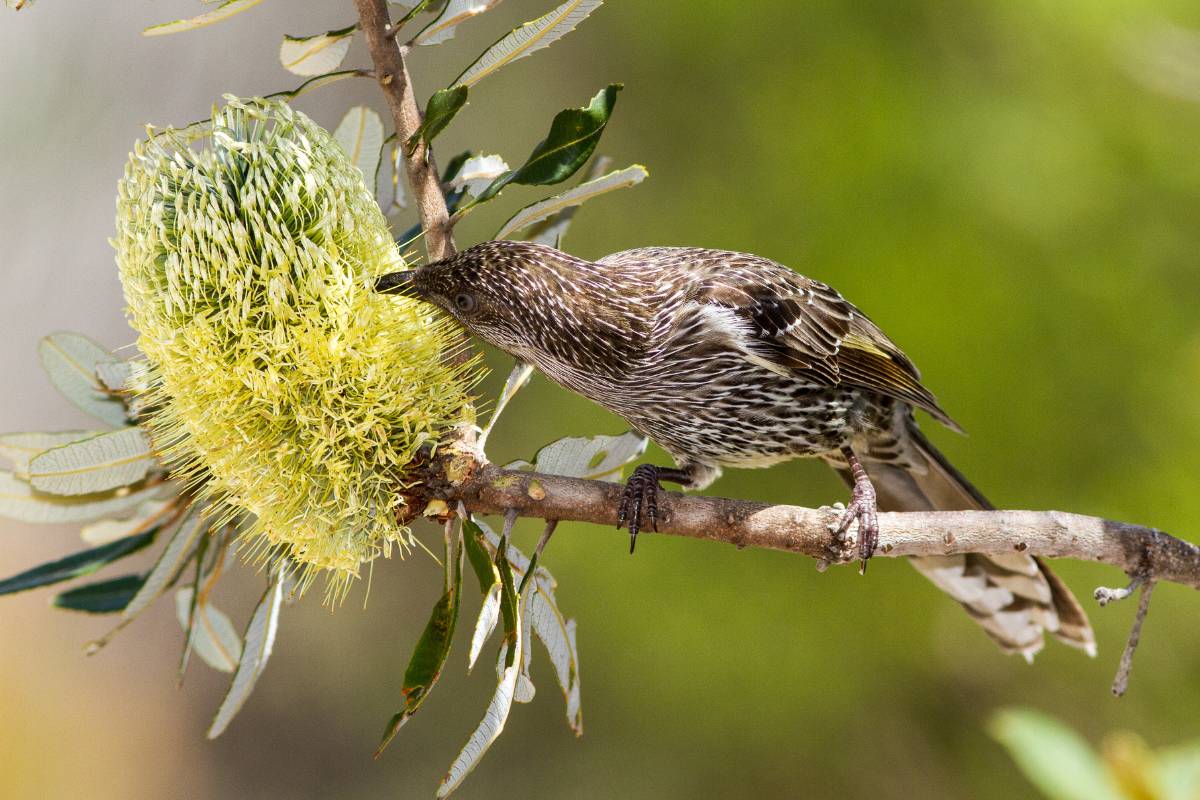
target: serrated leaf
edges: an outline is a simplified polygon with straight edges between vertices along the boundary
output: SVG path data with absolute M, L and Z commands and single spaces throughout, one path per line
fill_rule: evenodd
M 0 595 L 10 594 L 60 582 L 91 574 L 108 564 L 139 551 L 153 541 L 156 531 L 149 532 L 98 547 L 78 552 L 52 562 L 47 563 L 0 581 Z
M 466 21 L 495 7 L 502 0 L 449 0 L 439 15 L 413 38 L 412 44 L 425 46 L 440 44 L 454 37 L 456 27 Z
M 643 454 L 649 441 L 639 434 L 630 431 L 618 436 L 572 437 L 561 439 L 540 449 L 535 458 L 534 470 L 542 473 L 595 480 L 620 481 L 623 467 Z
M 633 165 L 576 186 L 560 194 L 529 205 L 519 211 L 506 222 L 493 238 L 502 239 L 515 232 L 554 215 L 570 207 L 575 207 L 595 197 L 618 189 L 636 185 L 649 175 L 647 171 L 642 165 Z
M 83 411 L 113 427 L 122 427 L 128 422 L 124 403 L 105 389 L 96 374 L 97 365 L 102 362 L 118 360 L 110 352 L 87 337 L 77 333 L 61 332 L 44 337 L 39 344 L 39 352 L 43 366 L 51 382 L 66 398 Z
M 461 603 L 461 595 L 464 543 L 461 538 L 454 559 L 454 572 L 451 584 L 435 606 L 410 659 L 404 677 L 401 691 L 405 706 L 391 718 L 375 754 L 377 758 L 396 735 L 405 722 L 416 713 L 436 684 L 447 661 Z
M 511 31 L 492 45 L 482 54 L 455 80 L 453 84 L 472 85 L 498 69 L 548 46 L 574 29 L 594 10 L 602 4 L 602 0 L 569 0 L 550 12 Z
M 160 554 L 154 566 L 147 575 L 144 584 L 139 592 L 123 611 L 122 619 L 128 622 L 162 595 L 184 567 L 194 551 L 194 548 L 200 537 L 208 531 L 208 520 L 202 517 L 199 509 L 194 509 L 175 529 L 168 543 Z
M 143 36 L 158 36 L 193 30 L 220 22 L 259 4 L 263 0 L 226 0 L 213 10 L 189 19 L 182 19 L 149 27 L 143 30 Z
M 31 485 L 38 491 L 59 495 L 86 495 L 130 485 L 142 480 L 157 462 L 149 438 L 141 428 L 131 427 L 100 434 L 88 439 L 55 447 L 32 458 L 28 467 Z
M 307 37 L 296 37 L 285 35 L 280 45 L 279 56 L 280 62 L 283 67 L 294 74 L 305 76 L 320 75 L 337 69 L 345 58 L 351 45 L 353 36 L 357 29 L 357 25 L 352 25 L 345 28 Z
M 1011 708 L 995 714 L 988 727 L 992 736 L 1006 748 L 1028 780 L 1036 786 L 1049 800 L 1119 800 L 1123 795 L 1112 779 L 1102 759 L 1080 736 L 1056 720 L 1038 712 L 1027 709 Z
M 59 594 L 52 601 L 54 606 L 63 609 L 97 614 L 114 613 L 122 610 L 142 586 L 142 575 L 132 574 L 89 584 Z
M 500 616 L 501 588 L 500 582 L 495 582 L 487 591 L 473 632 L 468 661 L 468 673 L 473 668 L 483 646 L 493 633 L 495 629 Z
M 561 249 L 563 239 L 577 211 L 580 206 L 570 206 L 531 226 L 527 232 L 525 237 L 527 241 L 543 244 Z M 608 172 L 613 160 L 605 155 L 594 158 L 583 181 L 593 180 Z
M 0 470 L 0 516 L 24 522 L 39 524 L 86 522 L 120 515 L 130 511 L 164 491 L 164 486 L 154 486 L 130 492 L 123 489 L 94 495 L 61 496 L 36 492 L 29 483 L 19 480 L 10 471 Z
M 500 415 L 514 395 L 527 384 L 533 372 L 533 366 L 521 361 L 516 361 L 497 400 L 487 424 L 480 434 L 477 444 L 482 451 Z
M 563 110 L 556 115 L 546 138 L 536 146 L 522 166 L 498 177 L 471 203 L 464 207 L 463 211 L 494 198 L 509 183 L 528 185 L 551 185 L 565 180 L 577 171 L 592 155 L 611 116 L 621 84 L 611 84 L 594 96 L 588 106 Z
M 497 177 L 510 169 L 507 163 L 498 155 L 482 155 L 468 158 L 457 172 L 450 184 L 456 189 L 462 189 L 472 196 L 478 195 Z
M 334 132 L 334 137 L 352 161 L 361 171 L 365 181 L 372 180 L 375 175 L 384 138 L 383 124 L 379 115 L 373 110 L 364 106 L 354 106 L 346 113 Z M 374 185 L 371 189 L 374 195 Z
M 414 153 L 423 140 L 427 146 L 449 124 L 466 103 L 469 89 L 465 86 L 455 86 L 450 88 L 439 89 L 428 100 L 421 125 L 406 141 L 406 149 L 409 154 Z
M 196 602 L 193 610 L 194 587 L 183 587 L 175 593 L 176 616 L 184 631 L 192 631 L 192 649 L 211 667 L 219 671 L 230 673 L 237 669 L 242 655 L 242 641 L 230 618 L 209 602 Z
M 127 519 L 108 519 L 86 525 L 80 531 L 82 541 L 97 546 L 143 532 L 154 526 L 176 511 L 179 500 L 176 496 L 163 500 L 154 500 L 143 502 Z
M 28 463 L 34 457 L 49 449 L 90 438 L 104 432 L 102 431 L 67 431 L 65 432 L 43 433 L 38 432 L 22 433 L 13 433 L 0 435 L 0 457 L 8 460 L 15 475 L 23 480 L 28 480 Z
M 252 616 L 244 636 L 244 644 L 234 678 L 207 734 L 209 739 L 214 739 L 224 731 L 248 698 L 262 673 L 271 654 L 276 634 L 284 581 L 282 569 L 275 568 L 270 583 Z

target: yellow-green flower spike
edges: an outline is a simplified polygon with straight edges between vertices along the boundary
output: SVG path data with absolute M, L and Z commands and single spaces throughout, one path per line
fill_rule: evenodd
M 375 277 L 404 267 L 383 216 L 360 172 L 326 131 L 282 102 L 228 98 L 209 123 L 163 131 L 136 145 L 119 188 L 115 249 L 131 321 L 153 371 L 147 404 L 154 443 L 175 474 L 216 505 L 218 518 L 247 517 L 243 535 L 252 553 L 284 552 L 305 566 L 305 586 L 318 570 L 331 570 L 330 596 L 341 597 L 363 564 L 396 544 L 410 546 L 412 534 L 396 521 L 403 471 L 422 444 L 439 441 L 456 424 L 474 421 L 467 393 L 479 367 L 451 367 L 441 357 L 453 341 L 448 321 L 416 300 L 380 296 L 371 291 Z

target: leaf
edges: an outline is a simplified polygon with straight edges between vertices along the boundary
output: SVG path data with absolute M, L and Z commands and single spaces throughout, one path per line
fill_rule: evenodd
M 500 415 L 514 395 L 528 383 L 533 371 L 533 366 L 519 360 L 515 363 L 497 400 L 487 424 L 478 437 L 477 446 L 482 451 Z
M 154 498 L 164 490 L 162 484 L 131 492 L 120 490 L 93 495 L 61 496 L 35 492 L 29 484 L 16 478 L 11 472 L 0 470 L 0 516 L 28 523 L 43 524 L 92 521 L 125 513 Z
M 483 646 L 493 633 L 500 616 L 501 585 L 498 581 L 488 589 L 478 617 L 472 638 L 468 660 L 468 672 L 473 668 Z
M 455 85 L 472 85 L 498 69 L 548 46 L 570 32 L 602 4 L 602 0 L 568 0 L 552 11 L 511 31 L 492 45 L 482 54 L 454 81 Z
M 51 433 L 13 433 L 0 435 L 0 456 L 9 461 L 16 476 L 24 480 L 28 480 L 28 463 L 32 458 L 49 449 L 96 436 L 104 431 L 68 431 Z
M 209 739 L 214 739 L 223 732 L 248 698 L 264 669 L 272 651 L 278 625 L 278 619 L 284 581 L 282 568 L 275 568 L 268 587 L 252 616 L 244 636 L 244 646 L 229 690 L 219 708 L 207 735 Z
M 500 654 L 500 662 L 506 665 L 502 671 L 495 691 L 483 719 L 451 766 L 438 789 L 436 797 L 444 798 L 456 789 L 475 766 L 502 732 L 513 703 L 519 677 L 522 669 L 523 653 L 526 644 L 521 631 L 520 606 L 516 601 L 511 572 L 504 554 L 507 550 L 502 546 L 497 553 L 497 566 L 503 579 L 502 599 L 501 603 L 502 611 L 511 603 L 511 627 L 506 610 L 506 638 Z
M 61 593 L 53 599 L 53 605 L 59 608 L 90 613 L 112 613 L 121 611 L 140 588 L 143 580 L 140 575 L 132 574 L 117 578 L 96 582 Z
M 439 89 L 428 100 L 421 125 L 406 141 L 406 152 L 410 155 L 415 152 L 422 141 L 428 145 L 447 126 L 466 103 L 469 89 L 465 86 L 455 86 L 450 88 Z
M 346 113 L 334 132 L 334 137 L 352 161 L 361 171 L 365 181 L 372 180 L 375 175 L 384 138 L 383 126 L 380 116 L 373 110 L 364 106 L 354 106 Z M 374 185 L 369 187 L 374 195 Z
M 51 382 L 66 398 L 83 411 L 113 427 L 123 427 L 127 421 L 125 406 L 121 400 L 105 390 L 96 374 L 97 364 L 117 360 L 111 353 L 87 337 L 77 333 L 61 332 L 44 337 L 39 344 L 39 352 L 43 366 Z
M 1193 741 L 1185 744 L 1158 751 L 1157 756 L 1158 765 L 1157 770 L 1159 782 L 1163 791 L 1162 800 L 1195 800 L 1200 784 L 1200 742 Z
M 529 607 L 532 591 L 523 590 L 518 599 L 521 607 L 520 618 L 522 647 L 520 654 L 520 669 L 514 695 L 514 702 L 529 703 L 535 698 L 536 690 L 530 675 L 530 668 L 532 659 L 531 634 L 531 626 L 529 614 Z M 498 661 L 498 678 L 502 677 L 502 671 L 499 667 L 504 660 L 502 655 Z
M 265 95 L 264 99 L 284 98 L 282 99 L 292 100 L 312 90 L 352 77 L 368 77 L 369 73 L 356 69 L 351 69 L 327 73 L 314 77 L 302 83 L 294 89 L 281 91 Z M 197 125 L 203 123 L 191 123 Z M 201 122 L 208 122 L 208 119 Z
M 144 584 L 141 589 L 124 610 L 122 615 L 123 621 L 129 622 L 138 614 L 164 593 L 170 584 L 175 579 L 194 553 L 194 546 L 202 535 L 208 531 L 208 520 L 202 517 L 201 509 L 193 508 L 189 515 L 176 527 L 168 543 L 159 556 L 154 566 L 147 575 Z
M 529 241 L 554 247 L 561 248 L 562 242 L 579 206 L 570 206 L 543 220 L 531 226 L 524 238 Z M 606 156 L 601 156 L 594 159 L 586 174 L 584 181 L 589 181 L 599 177 L 607 172 L 613 160 Z
M 296 37 L 285 35 L 280 45 L 279 56 L 280 62 L 283 67 L 294 74 L 305 76 L 320 75 L 337 69 L 346 57 L 358 25 L 352 25 L 345 28 L 307 37 Z
M 404 707 L 391 718 L 375 754 L 377 759 L 407 720 L 416 713 L 437 682 L 447 661 L 461 603 L 461 593 L 464 544 L 461 538 L 454 559 L 454 572 L 451 585 L 437 603 L 411 657 L 404 676 L 401 692 L 404 699 Z
M 413 38 L 412 44 L 425 46 L 440 44 L 454 37 L 456 26 L 495 7 L 502 0 L 449 0 L 439 15 Z
M 175 512 L 179 501 L 179 497 L 172 497 L 165 500 L 151 500 L 142 503 L 129 518 L 103 520 L 86 525 L 80 531 L 83 542 L 96 546 L 140 533 L 154 526 L 165 517 Z
M 112 392 L 119 392 L 129 390 L 134 367 L 132 362 L 125 360 L 105 361 L 97 363 L 96 368 L 97 377 L 104 388 Z
M 477 577 L 481 592 L 486 595 L 491 591 L 492 587 L 499 584 L 501 580 L 500 575 L 492 559 L 488 552 L 489 548 L 494 551 L 494 547 L 490 547 L 488 543 L 488 534 L 495 535 L 483 523 L 467 518 L 462 521 L 463 528 L 462 533 L 467 557 Z
M 133 484 L 145 478 L 151 467 L 157 463 L 149 438 L 141 428 L 129 427 L 50 449 L 34 457 L 29 464 L 30 481 L 35 490 L 60 495 L 78 495 L 91 494 Z
M 561 439 L 540 449 L 535 458 L 534 470 L 542 473 L 595 480 L 620 481 L 623 467 L 643 454 L 648 444 L 648 440 L 635 432 L 630 431 L 618 436 L 572 437 Z
M 241 638 L 229 617 L 210 603 L 197 601 L 193 611 L 194 587 L 183 587 L 175 593 L 176 616 L 184 631 L 192 631 L 191 646 L 204 662 L 216 670 L 229 673 L 238 668 L 242 653 Z
M 164 35 L 193 30 L 219 22 L 247 10 L 263 1 L 261 0 L 227 0 L 213 10 L 189 19 L 182 19 L 149 27 L 143 30 L 143 36 L 153 36 Z
M 642 165 L 634 165 L 624 169 L 612 172 L 602 177 L 578 185 L 560 194 L 529 205 L 519 211 L 509 219 L 495 235 L 493 239 L 504 239 L 514 232 L 522 229 L 562 211 L 567 208 L 578 206 L 592 198 L 608 192 L 638 184 L 649 174 Z
M 558 183 L 570 177 L 590 158 L 610 118 L 621 84 L 611 84 L 595 95 L 587 107 L 562 110 L 556 115 L 546 138 L 536 146 L 523 165 L 498 177 L 471 203 L 460 212 L 491 199 L 510 183 L 526 185 L 548 185 Z
M 119 559 L 135 553 L 151 543 L 158 531 L 150 531 L 143 534 L 73 554 L 52 562 L 47 563 L 0 581 L 0 595 L 10 594 L 68 580 L 90 574 Z
M 1073 731 L 1052 718 L 1028 709 L 1010 708 L 995 714 L 989 725 L 990 734 L 1006 748 L 1026 777 L 1050 800 L 1120 800 L 1122 793 L 1114 783 L 1103 762 L 1087 743 Z
M 510 169 L 507 163 L 498 155 L 488 155 L 484 156 L 474 156 L 466 160 L 451 182 L 452 186 L 457 189 L 464 189 L 469 195 L 474 196 L 479 194 L 497 177 Z

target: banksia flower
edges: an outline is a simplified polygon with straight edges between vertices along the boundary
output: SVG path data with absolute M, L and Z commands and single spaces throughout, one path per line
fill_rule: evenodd
M 282 102 L 228 99 L 209 122 L 155 133 L 135 147 L 119 189 L 115 247 L 130 318 L 152 371 L 144 402 L 155 447 L 176 476 L 211 505 L 217 522 L 241 519 L 250 554 L 284 553 L 304 566 L 303 586 L 320 570 L 331 570 L 330 596 L 341 597 L 362 564 L 398 545 L 408 547 L 412 534 L 396 521 L 404 470 L 423 444 L 438 441 L 458 423 L 473 421 L 467 393 L 478 366 L 451 367 L 440 357 L 453 340 L 448 322 L 419 301 L 377 296 L 371 289 L 376 276 L 404 267 L 382 214 L 360 172 L 326 131 Z

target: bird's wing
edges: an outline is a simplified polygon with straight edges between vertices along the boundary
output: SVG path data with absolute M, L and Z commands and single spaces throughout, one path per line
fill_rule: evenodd
M 707 317 L 730 336 L 751 361 L 781 374 L 800 376 L 825 384 L 854 386 L 893 397 L 923 409 L 951 428 L 959 429 L 920 382 L 920 374 L 910 359 L 867 317 L 832 288 L 767 259 L 740 253 L 683 248 L 669 252 L 681 261 L 687 261 L 693 288 L 689 300 L 692 313 Z

